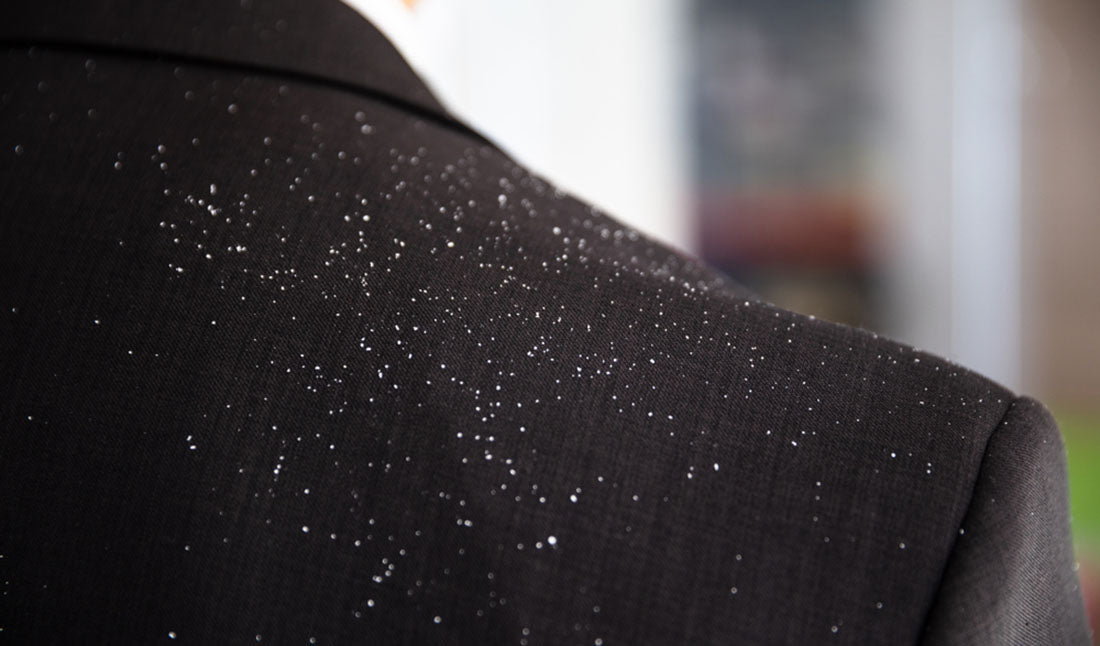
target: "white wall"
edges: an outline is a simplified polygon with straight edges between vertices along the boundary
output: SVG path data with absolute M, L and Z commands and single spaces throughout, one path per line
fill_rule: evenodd
M 504 0 L 419 0 L 410 11 L 400 0 L 347 0 L 383 30 L 451 110 L 532 169 L 567 190 L 637 228 L 675 246 L 688 249 L 693 238 L 686 186 L 685 116 L 680 53 L 688 3 L 675 0 L 526 0 L 519 2 Z
M 1014 388 L 1021 385 L 1021 239 L 1021 9 L 1019 0 L 888 0 L 878 5 L 882 82 L 889 117 L 882 138 L 887 145 L 882 158 L 890 192 L 891 235 L 882 252 L 892 269 L 889 292 L 894 299 L 895 322 L 890 333 L 918 346 L 950 357 Z

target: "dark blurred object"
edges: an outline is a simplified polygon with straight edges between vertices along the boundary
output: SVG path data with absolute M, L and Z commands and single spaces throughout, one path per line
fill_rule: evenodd
M 868 155 L 867 126 L 873 121 L 869 75 L 866 71 L 867 41 L 863 32 L 863 1 L 853 0 L 825 3 L 802 0 L 778 4 L 760 1 L 726 2 L 699 0 L 694 18 L 696 74 L 693 87 L 695 171 L 702 257 L 758 290 L 763 296 L 786 307 L 853 324 L 865 324 L 873 318 L 868 232 L 873 222 L 863 166 Z

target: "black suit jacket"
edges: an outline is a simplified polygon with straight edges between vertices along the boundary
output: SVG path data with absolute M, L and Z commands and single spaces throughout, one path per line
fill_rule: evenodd
M 704 266 L 664 248 L 534 176 L 446 113 L 380 34 L 337 2 L 118 3 L 8 2 L 0 12 L 0 196 L 0 353 L 1 634 L 15 642 L 670 644 L 674 643 L 1083 643 L 1088 639 L 1069 538 L 1063 448 L 1056 426 L 1044 408 L 952 363 L 861 331 L 800 316 L 758 301 Z

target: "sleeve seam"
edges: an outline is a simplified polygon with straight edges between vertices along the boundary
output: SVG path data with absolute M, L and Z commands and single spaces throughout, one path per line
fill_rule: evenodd
M 974 474 L 967 503 L 953 534 L 950 546 L 935 587 L 935 591 L 922 623 L 922 631 L 921 642 L 924 643 L 923 635 L 929 627 L 929 620 L 937 608 L 944 583 L 956 552 L 961 535 L 959 531 L 969 515 L 974 503 L 974 498 L 979 484 L 991 441 L 994 435 L 1004 424 L 1014 409 L 1025 397 L 1013 395 L 1002 414 L 986 436 L 978 466 Z

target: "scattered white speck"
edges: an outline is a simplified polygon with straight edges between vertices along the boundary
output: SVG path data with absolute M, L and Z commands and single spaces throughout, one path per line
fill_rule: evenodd
M 554 546 L 557 544 L 557 540 L 555 536 L 552 535 L 547 538 L 547 542 L 549 546 Z
M 301 529 L 303 533 L 308 533 L 309 531 L 309 527 L 304 525 L 303 525 Z

